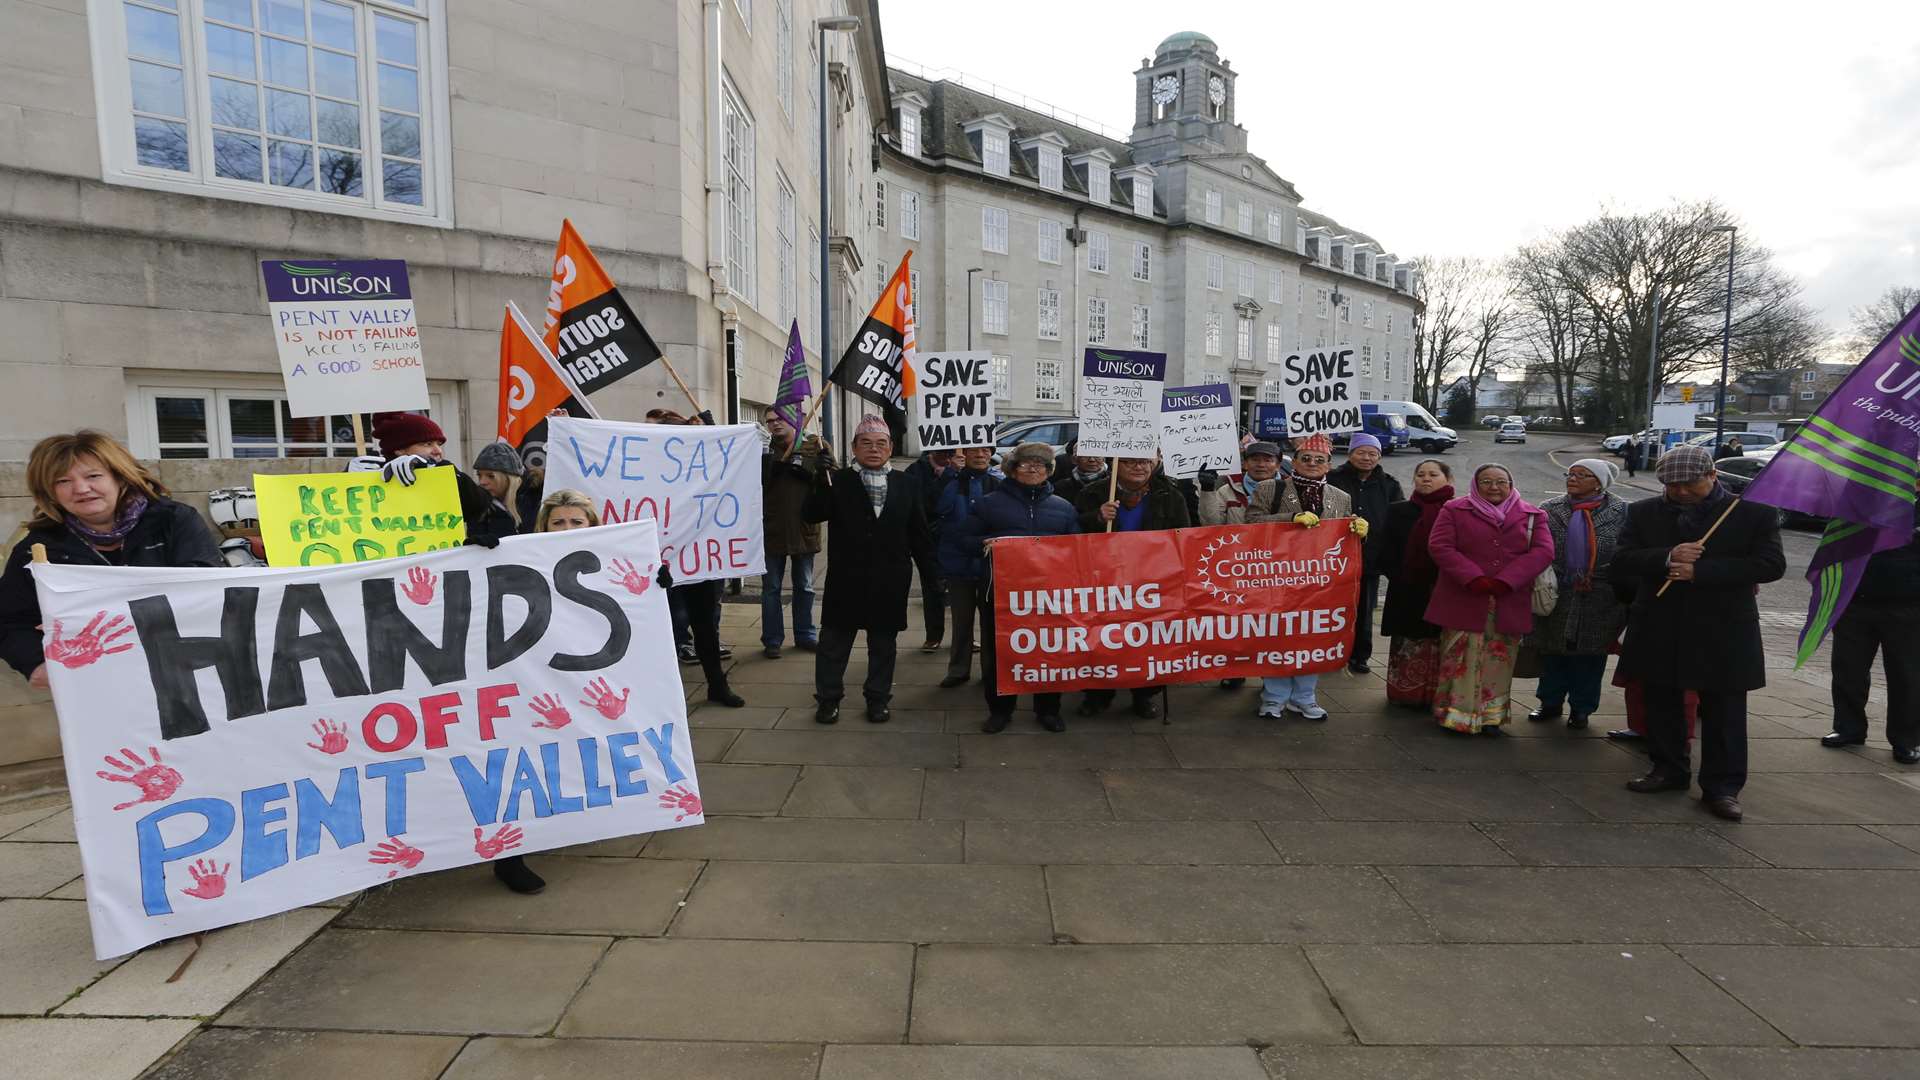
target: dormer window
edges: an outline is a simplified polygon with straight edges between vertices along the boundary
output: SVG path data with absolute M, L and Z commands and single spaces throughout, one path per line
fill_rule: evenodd
M 1110 169 L 1106 164 L 1098 162 L 1088 162 L 1086 183 L 1090 200 L 1103 205 L 1111 201 L 1111 180 Z
M 1148 165 L 1135 165 L 1121 170 L 1117 177 L 1124 184 L 1129 185 L 1130 201 L 1135 213 L 1144 217 L 1151 217 L 1154 213 L 1153 188 L 1155 171 Z
M 901 151 L 908 156 L 915 157 L 919 156 L 919 125 L 920 115 L 917 109 L 903 108 L 900 115 L 899 138 Z
M 983 172 L 1006 179 L 1010 174 L 1010 135 L 1013 124 L 1004 114 L 992 113 L 968 122 L 964 128 L 966 135 L 973 141 L 979 155 Z
M 1043 189 L 1056 192 L 1063 191 L 1063 167 L 1062 156 L 1067 143 L 1064 137 L 1055 132 L 1049 131 L 1037 136 L 1022 139 L 1019 143 L 1019 150 Z
M 1037 170 L 1040 186 L 1048 191 L 1060 191 L 1062 187 L 1062 161 L 1060 153 L 1057 149 L 1042 147 L 1038 152 L 1038 166 Z

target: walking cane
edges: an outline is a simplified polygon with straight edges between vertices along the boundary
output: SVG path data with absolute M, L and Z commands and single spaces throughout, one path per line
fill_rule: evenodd
M 1722 512 L 1698 543 L 1704 546 L 1730 514 L 1733 509 L 1741 502 L 1741 496 L 1736 496 Z M 1656 597 L 1663 596 L 1669 587 L 1674 583 L 1674 579 L 1669 578 L 1656 592 Z

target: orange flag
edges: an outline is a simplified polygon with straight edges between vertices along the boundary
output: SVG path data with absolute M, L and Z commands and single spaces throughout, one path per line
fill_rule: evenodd
M 658 360 L 663 354 L 569 219 L 564 222 L 556 249 L 544 329 L 545 346 L 582 394 L 592 394 Z
M 526 456 L 534 449 L 543 460 L 547 414 L 557 408 L 565 408 L 570 416 L 598 417 L 561 370 L 553 356 L 512 301 L 506 305 L 500 349 L 498 437 Z
M 902 259 L 891 279 L 828 380 L 880 406 L 897 446 L 903 446 L 907 419 L 905 399 L 915 394 L 915 328 L 909 251 Z

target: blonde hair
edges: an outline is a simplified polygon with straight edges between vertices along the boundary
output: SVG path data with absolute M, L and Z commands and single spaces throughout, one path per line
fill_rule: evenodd
M 54 494 L 57 481 L 73 468 L 80 457 L 92 458 L 116 478 L 122 489 L 115 511 L 116 516 L 130 496 L 137 494 L 152 500 L 170 495 L 168 489 L 119 442 L 104 432 L 88 429 L 74 433 L 50 436 L 37 443 L 30 454 L 26 468 L 28 486 L 36 512 L 28 527 L 37 528 L 60 525 L 67 516 Z
M 598 526 L 602 521 L 590 498 L 580 491 L 572 489 L 562 489 L 546 496 L 541 503 L 537 514 L 535 532 L 542 533 L 548 531 L 549 520 L 553 511 L 563 507 L 581 509 L 586 515 L 590 526 Z

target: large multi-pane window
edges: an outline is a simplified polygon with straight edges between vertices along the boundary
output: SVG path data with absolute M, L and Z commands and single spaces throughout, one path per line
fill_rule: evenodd
M 1206 315 L 1204 327 L 1204 353 L 1209 356 L 1221 356 L 1222 317 L 1219 312 L 1210 312 Z
M 1110 177 L 1110 168 L 1106 163 L 1098 161 L 1089 161 L 1087 167 L 1087 182 L 1089 199 L 1097 204 L 1104 205 L 1110 202 L 1112 197 Z
M 1006 254 L 1008 250 L 1008 213 L 1005 208 L 993 207 L 982 207 L 982 250 L 991 253 Z
M 1109 272 L 1109 261 L 1110 257 L 1109 236 L 1104 232 L 1090 232 L 1087 237 L 1088 253 L 1088 271 L 1105 274 Z
M 776 172 L 777 200 L 776 236 L 777 242 L 779 304 L 779 324 L 784 328 L 797 316 L 798 297 L 796 200 L 792 186 L 783 174 Z
M 1041 146 L 1037 154 L 1039 183 L 1042 188 L 1056 192 L 1062 190 L 1062 156 L 1059 150 L 1053 147 Z
M 1223 218 L 1223 196 L 1218 190 L 1207 190 L 1204 196 L 1204 214 L 1206 223 L 1210 225 L 1221 225 Z
M 1270 270 L 1268 295 L 1270 303 L 1278 304 L 1283 302 L 1284 276 L 1280 270 Z
M 1148 306 L 1135 304 L 1131 310 L 1131 331 L 1133 344 L 1136 349 L 1150 349 L 1151 323 L 1150 309 Z
M 920 198 L 917 192 L 903 190 L 900 194 L 900 207 L 899 222 L 902 239 L 918 241 L 920 237 Z
M 1210 290 L 1219 290 L 1224 288 L 1224 256 L 1219 254 L 1207 254 L 1206 259 L 1206 288 Z
M 987 129 L 982 131 L 982 163 L 984 171 L 992 175 L 1003 177 L 1009 176 L 1009 138 L 1008 133 Z
M 1057 289 L 1040 288 L 1038 294 L 1037 336 L 1042 339 L 1059 340 L 1061 333 L 1060 293 Z
M 1252 361 L 1253 320 L 1245 317 L 1237 318 L 1236 337 L 1236 347 L 1235 358 L 1240 361 Z
M 904 154 L 911 157 L 918 157 L 920 153 L 919 143 L 920 123 L 919 110 L 903 105 L 899 112 L 899 131 L 898 136 L 901 149 Z
M 1152 249 L 1150 245 L 1144 242 L 1135 242 L 1133 246 L 1133 252 L 1131 276 L 1134 280 L 1146 282 L 1151 280 Z
M 1138 176 L 1133 179 L 1132 196 L 1133 211 L 1138 215 L 1151 217 L 1154 211 L 1153 200 L 1153 182 L 1150 177 Z
M 793 55 L 794 40 L 792 21 L 792 0 L 775 0 L 777 66 L 776 71 L 776 92 L 781 109 L 790 122 L 792 117 L 794 100 L 793 83 L 794 70 Z
M 1100 297 L 1090 297 L 1088 301 L 1087 316 L 1087 342 L 1091 345 L 1105 344 L 1107 339 L 1108 313 L 1108 300 Z
M 1282 325 L 1276 321 L 1268 324 L 1266 334 L 1266 361 L 1271 364 L 1278 364 L 1283 360 L 1282 345 Z
M 129 390 L 129 447 L 140 457 L 172 459 L 351 457 L 357 454 L 351 415 L 293 417 L 284 390 L 263 380 L 244 376 L 208 381 L 182 379 L 177 383 L 162 377 Z M 429 409 L 421 411 L 437 420 L 450 437 L 449 454 L 459 454 L 457 419 L 448 394 L 430 385 Z M 362 414 L 362 431 L 371 431 L 372 414 Z
M 755 246 L 755 218 L 754 195 L 755 171 L 755 133 L 754 122 L 729 80 L 722 88 L 722 135 L 726 236 L 726 270 L 729 290 L 751 304 L 754 300 Z
M 909 285 L 911 297 L 912 314 L 915 327 L 916 340 L 930 339 L 931 333 L 926 315 L 930 307 L 923 299 L 921 291 L 921 272 L 917 269 L 909 271 Z
M 1036 403 L 1058 403 L 1062 401 L 1063 374 L 1064 367 L 1063 362 L 1057 359 L 1041 358 L 1035 361 L 1035 376 L 1034 399 Z
M 1254 213 L 1252 203 L 1243 200 L 1238 203 L 1237 223 L 1238 231 L 1246 235 L 1251 235 L 1253 231 Z
M 1011 399 L 1010 375 L 1011 357 L 995 354 L 991 361 L 991 373 L 994 398 L 998 401 L 1007 401 Z
M 1361 348 L 1360 373 L 1361 377 L 1371 377 L 1373 367 L 1372 363 L 1373 351 L 1371 344 L 1363 344 Z
M 875 189 L 874 220 L 875 227 L 884 231 L 887 226 L 887 189 L 885 180 L 875 178 Z
M 1059 264 L 1062 260 L 1063 238 L 1063 226 L 1059 221 L 1043 220 L 1038 223 L 1037 234 L 1037 257 L 1040 262 L 1050 264 Z
M 1374 306 L 1372 300 L 1362 301 L 1362 320 L 1363 326 L 1370 328 L 1374 325 Z
M 1238 295 L 1249 297 L 1254 295 L 1255 283 L 1255 267 L 1249 262 L 1238 262 L 1236 266 L 1236 279 Z
M 982 332 L 987 334 L 1006 335 L 1008 331 L 1008 283 L 1003 280 L 988 280 L 982 282 Z
M 1284 221 L 1282 212 L 1279 208 L 1269 209 L 1267 217 L 1267 242 L 1278 244 L 1283 243 Z
M 1316 294 L 1316 316 L 1323 319 L 1327 317 L 1328 313 L 1329 293 L 1327 289 L 1317 289 Z

